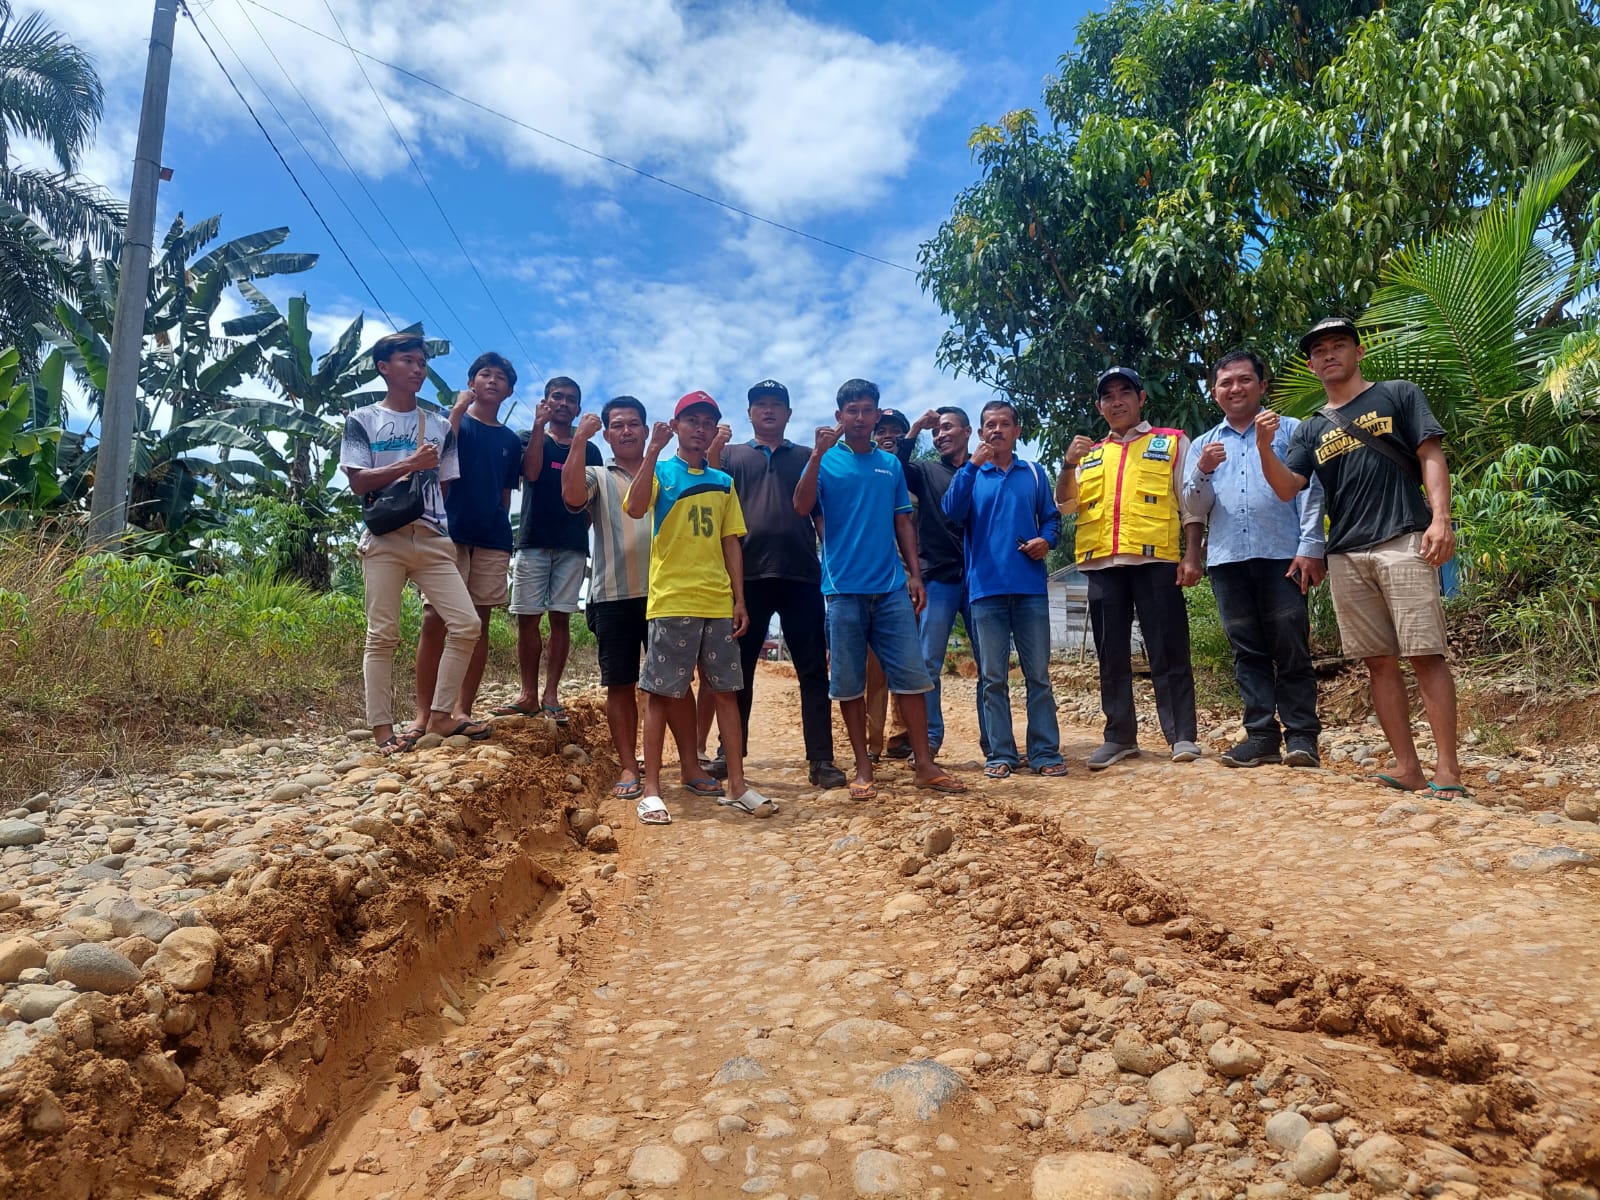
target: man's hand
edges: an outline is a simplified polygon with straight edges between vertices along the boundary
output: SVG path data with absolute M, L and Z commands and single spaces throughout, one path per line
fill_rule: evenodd
M 585 442 L 589 440 L 601 430 L 601 417 L 594 413 L 585 413 L 580 416 L 574 431 L 574 441 Z
M 726 423 L 718 423 L 717 431 L 710 445 L 712 449 L 719 450 L 727 445 L 731 440 L 733 433 L 731 425 Z
M 1094 443 L 1091 439 L 1083 435 L 1076 435 L 1069 445 L 1064 458 L 1064 469 L 1076 469 L 1083 459 L 1093 447 Z
M 1280 427 L 1280 415 L 1270 409 L 1263 408 L 1258 414 L 1254 422 L 1256 439 L 1259 448 L 1263 450 L 1269 450 Z
M 747 631 L 749 623 L 748 613 L 743 600 L 736 600 L 733 606 L 733 628 L 732 633 L 735 638 L 739 638 Z
M 1285 575 L 1298 585 L 1304 595 L 1309 589 L 1321 583 L 1326 574 L 1325 559 L 1302 555 L 1298 555 L 1293 558 Z
M 940 415 L 936 410 L 930 409 L 919 417 L 912 425 L 908 432 L 908 436 L 915 437 L 922 431 L 936 429 L 939 423 Z
M 406 459 L 409 471 L 423 471 L 436 468 L 439 463 L 439 449 L 433 442 L 424 441 L 414 453 Z
M 536 406 L 533 421 L 533 428 L 540 431 L 546 426 L 553 416 L 553 404 L 547 399 L 539 402 Z
M 970 456 L 970 460 L 975 467 L 980 467 L 992 461 L 994 453 L 992 445 L 985 441 L 980 441 Z
M 1203 474 L 1209 476 L 1227 459 L 1226 447 L 1221 442 L 1209 442 L 1202 447 L 1198 460 L 1198 469 Z
M 1456 541 L 1455 534 L 1448 519 L 1435 518 L 1422 534 L 1419 550 L 1421 557 L 1431 565 L 1438 567 L 1450 559 L 1454 555 Z
M 454 409 L 460 409 L 465 410 L 474 398 L 474 392 L 469 389 L 463 389 L 458 391 L 454 405 Z
M 1176 576 L 1176 583 L 1182 588 L 1192 587 L 1198 584 L 1204 576 L 1204 569 L 1199 565 L 1186 559 L 1178 564 Z
M 668 422 L 658 421 L 653 424 L 648 450 L 657 454 L 671 441 L 673 434 L 671 426 Z
M 1042 537 L 1036 537 L 1025 542 L 1019 549 L 1030 559 L 1037 561 L 1044 559 L 1049 552 L 1050 548 L 1049 543 Z
M 927 602 L 925 587 L 921 578 L 908 580 L 907 589 L 915 612 L 919 617 L 926 610 Z
M 835 445 L 842 434 L 842 425 L 817 427 L 815 434 L 815 453 L 824 453 Z

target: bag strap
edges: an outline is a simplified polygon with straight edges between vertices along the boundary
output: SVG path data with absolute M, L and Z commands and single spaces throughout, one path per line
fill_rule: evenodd
M 1365 446 L 1378 452 L 1387 458 L 1403 472 L 1414 484 L 1422 485 L 1421 467 L 1414 456 L 1408 457 L 1395 447 L 1352 420 L 1339 409 L 1326 405 L 1320 413 L 1342 431 L 1354 437 Z

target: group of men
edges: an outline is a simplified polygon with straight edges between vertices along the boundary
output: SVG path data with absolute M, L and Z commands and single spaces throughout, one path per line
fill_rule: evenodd
M 1252 350 L 1233 351 L 1213 366 L 1210 385 L 1224 419 L 1196 440 L 1148 421 L 1138 372 L 1114 366 L 1096 380 L 1095 401 L 1107 435 L 1072 439 L 1057 481 L 1018 453 L 1019 416 L 1005 399 L 984 404 L 976 432 L 962 408 L 942 407 L 911 423 L 861 378 L 838 388 L 835 424 L 818 428 L 809 447 L 786 437 L 792 407 L 786 386 L 766 379 L 747 391 L 751 439 L 736 443 L 715 398 L 692 391 L 654 426 L 640 400 L 623 395 L 580 417 L 582 390 L 564 375 L 547 382 L 526 443 L 498 420 L 517 375 L 500 355 L 481 355 L 446 422 L 428 421 L 415 402 L 428 368 L 421 337 L 391 334 L 373 349 L 388 395 L 349 415 L 340 463 L 363 498 L 418 479 L 422 512 L 410 525 L 361 537 L 368 623 L 365 666 L 369 723 L 384 753 L 404 751 L 428 731 L 482 739 L 492 731 L 471 717 L 492 609 L 507 602 L 517 619 L 521 692 L 495 715 L 543 713 L 565 723 L 559 689 L 584 584 L 620 775 L 614 790 L 647 823 L 669 823 L 660 776 L 667 729 L 678 744 L 681 786 L 756 816 L 776 811 L 743 775 L 756 664 L 776 615 L 795 666 L 810 782 L 871 800 L 883 717 L 871 720 L 875 692 L 893 696 L 902 730 L 886 751 L 908 757 L 917 785 L 948 794 L 967 790 L 936 762 L 946 731 L 939 683 L 957 615 L 968 632 L 980 680 L 977 719 L 986 777 L 1001 779 L 1024 767 L 1049 778 L 1066 774 L 1048 669 L 1050 630 L 1045 559 L 1062 534 L 1062 514 L 1076 515 L 1075 562 L 1086 577 L 1106 731 L 1087 766 L 1099 771 L 1140 751 L 1130 661 L 1136 615 L 1152 675 L 1160 729 L 1177 763 L 1200 758 L 1184 589 L 1210 575 L 1244 703 L 1245 739 L 1221 756 L 1227 766 L 1320 763 L 1306 593 L 1328 576 L 1346 654 L 1366 662 L 1374 705 L 1397 762 L 1386 786 L 1464 795 L 1455 754 L 1455 706 L 1436 571 L 1454 550 L 1441 428 L 1414 384 L 1363 380 L 1359 331 L 1347 319 L 1327 318 L 1300 343 L 1329 404 L 1302 423 L 1265 409 L 1266 366 Z M 390 692 L 401 592 L 409 577 L 426 596 L 415 720 L 397 733 Z M 1411 660 L 1439 756 L 1431 780 L 1417 759 L 1399 661 Z M 711 762 L 699 757 L 693 687 L 712 695 L 722 750 Z M 1009 680 L 1014 650 L 1026 692 L 1024 749 L 1014 737 Z M 831 704 L 838 703 L 854 760 L 848 777 L 835 763 Z M 912 456 L 920 432 L 932 431 L 936 460 Z M 515 546 L 509 518 L 512 489 L 524 492 Z M 592 443 L 598 433 L 612 449 L 609 463 Z

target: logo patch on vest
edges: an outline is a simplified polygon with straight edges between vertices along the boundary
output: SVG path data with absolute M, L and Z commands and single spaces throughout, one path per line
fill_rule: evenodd
M 1104 450 L 1102 446 L 1096 446 L 1081 460 L 1080 467 L 1084 469 L 1102 464 L 1104 454 Z
M 1152 438 L 1147 448 L 1142 455 L 1143 459 L 1167 462 L 1171 461 L 1174 439 L 1168 435 L 1157 435 Z

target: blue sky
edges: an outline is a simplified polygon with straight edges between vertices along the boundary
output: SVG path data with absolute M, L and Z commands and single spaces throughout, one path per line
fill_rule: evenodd
M 670 0 L 477 0 L 465 6 L 434 0 L 193 0 L 194 15 L 395 323 L 421 319 L 457 351 L 435 365 L 454 382 L 478 349 L 506 352 L 524 376 L 513 424 L 524 426 L 544 376 L 570 373 L 584 385 L 587 408 L 626 391 L 663 416 L 678 394 L 700 387 L 721 398 L 743 433 L 743 390 L 768 375 L 788 382 L 797 410 L 790 434 L 799 438 L 831 415 L 833 389 L 851 375 L 876 379 L 888 403 L 915 413 L 939 403 L 981 404 L 987 390 L 939 372 L 933 355 L 946 322 L 909 274 L 788 235 L 617 169 L 461 104 L 368 61 L 366 69 L 507 319 L 498 314 L 428 197 L 349 51 L 269 12 L 269 8 L 335 38 L 334 13 L 353 45 L 538 127 L 736 205 L 905 266 L 976 173 L 965 146 L 970 129 L 1016 107 L 1033 106 L 1088 3 L 1018 4 L 675 3 Z M 276 299 L 304 289 L 324 340 L 364 310 L 371 340 L 389 328 L 207 55 L 192 23 L 180 15 L 164 162 L 176 175 L 162 190 L 160 229 L 180 210 L 193 219 L 221 212 L 225 237 L 288 224 L 291 248 L 322 255 L 313 272 L 263 284 Z M 50 21 L 93 54 L 107 89 L 106 121 L 84 171 L 126 195 L 150 21 L 148 0 L 68 0 L 49 6 Z M 287 69 L 422 267 L 401 250 L 284 77 Z M 389 258 L 373 247 L 262 98 L 264 87 Z

